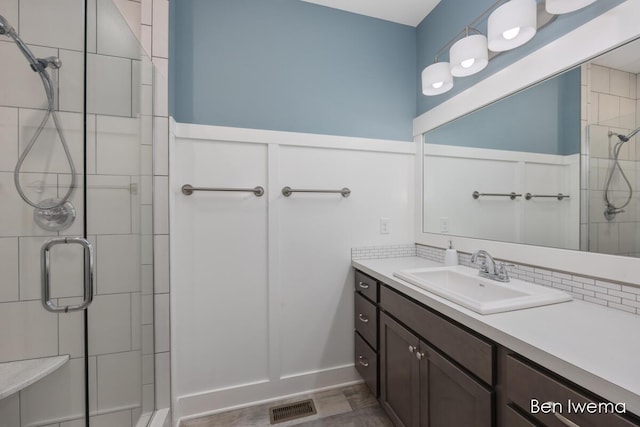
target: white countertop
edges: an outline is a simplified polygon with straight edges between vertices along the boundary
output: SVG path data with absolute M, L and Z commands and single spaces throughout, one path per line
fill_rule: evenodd
M 440 263 L 417 257 L 362 260 L 353 260 L 351 265 L 360 270 L 504 346 L 615 403 L 626 402 L 628 411 L 640 415 L 640 316 L 577 300 L 552 305 L 487 315 L 481 315 L 393 276 L 393 271 L 424 267 L 442 267 Z
M 43 378 L 56 370 L 65 364 L 69 359 L 69 355 L 59 356 L 10 362 L 0 363 L 0 399 L 3 399 L 21 390 Z

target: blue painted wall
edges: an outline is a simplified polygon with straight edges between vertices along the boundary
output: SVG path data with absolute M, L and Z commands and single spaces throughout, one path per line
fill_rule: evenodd
M 554 23 L 538 32 L 530 42 L 514 50 L 506 52 L 491 60 L 487 68 L 475 75 L 461 78 L 454 78 L 454 88 L 445 94 L 427 97 L 423 95 L 420 89 L 417 94 L 416 113 L 420 115 L 496 72 L 531 53 L 555 39 L 571 31 L 615 6 L 625 0 L 600 0 L 585 8 L 565 15 L 560 15 Z M 427 66 L 433 63 L 435 54 L 443 46 L 462 29 L 496 1 L 494 0 L 442 0 L 417 28 L 417 69 L 416 82 L 421 85 L 421 72 Z M 477 27 L 486 35 L 486 19 Z M 438 59 L 448 61 L 448 49 Z
M 426 134 L 425 142 L 437 144 L 561 155 L 580 153 L 580 69 L 578 68 L 529 88 L 442 126 Z
M 171 0 L 170 5 L 170 111 L 178 122 L 350 136 L 405 140 L 412 140 L 412 119 L 416 116 L 415 99 L 418 90 L 415 79 L 416 61 L 416 28 L 349 13 L 294 0 Z

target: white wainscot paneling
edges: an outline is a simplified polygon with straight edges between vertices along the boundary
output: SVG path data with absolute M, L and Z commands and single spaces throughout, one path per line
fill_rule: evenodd
M 180 124 L 176 141 L 171 143 L 170 203 L 171 209 L 171 278 L 176 285 L 171 292 L 171 335 L 173 400 L 176 419 L 185 419 L 360 380 L 353 366 L 353 296 L 350 247 L 402 243 L 412 240 L 414 207 L 414 147 L 409 143 L 255 130 L 184 125 Z M 265 187 L 266 195 L 258 198 L 249 193 L 197 193 L 187 197 L 179 189 L 185 183 L 206 187 Z M 294 194 L 288 198 L 280 194 L 283 186 L 296 188 L 351 189 L 351 196 L 345 199 L 338 194 Z M 390 219 L 390 234 L 379 234 L 380 218 Z
M 411 241 L 413 207 L 411 199 L 413 175 L 413 156 L 385 153 L 300 147 L 280 147 L 280 184 L 298 188 L 340 189 L 348 186 L 352 192 L 348 199 L 336 194 L 317 194 L 295 193 L 289 197 L 279 196 L 279 245 L 281 300 L 281 376 L 286 377 L 353 364 L 353 281 L 350 265 L 350 247 Z M 390 219 L 390 235 L 379 235 L 379 222 L 382 217 Z
M 439 157 L 425 156 L 424 163 L 424 230 L 432 232 L 444 232 L 441 227 L 441 221 L 448 222 L 448 233 L 455 236 L 460 235 L 479 237 L 488 237 L 510 241 L 520 241 L 520 226 L 518 218 L 523 201 L 521 197 L 513 200 L 508 197 L 498 197 L 490 196 L 473 199 L 471 194 L 475 191 L 482 193 L 506 193 L 517 192 L 521 186 L 517 163 L 512 161 L 450 157 Z
M 550 195 L 562 193 L 571 197 L 561 201 L 556 198 L 533 198 L 525 203 L 523 227 L 523 243 L 571 249 L 579 249 L 579 211 L 580 197 L 578 179 L 574 179 L 571 174 L 578 174 L 578 155 L 570 156 L 576 161 L 571 164 L 547 164 L 529 163 L 524 165 L 524 173 L 525 191 L 533 194 L 544 195 Z
M 266 183 L 266 145 L 200 141 L 177 143 L 175 156 L 177 188 L 171 188 L 171 192 L 176 192 L 175 227 L 172 231 L 172 253 L 175 257 L 171 274 L 176 278 L 172 309 L 175 391 L 180 395 L 226 388 L 268 379 L 267 232 L 267 197 L 257 197 L 250 193 L 226 193 L 198 192 L 188 197 L 179 193 L 181 184 L 208 187 L 255 187 Z
M 579 155 L 568 156 L 513 152 L 498 150 L 432 145 L 425 145 L 424 170 L 424 232 L 449 234 L 453 236 L 468 236 L 555 247 L 577 248 L 579 244 Z M 561 202 L 554 198 L 534 198 L 528 201 L 524 197 L 526 193 L 545 195 L 563 193 L 572 197 Z M 509 197 L 491 196 L 482 196 L 476 200 L 471 197 L 474 190 L 480 193 L 523 194 L 512 201 Z M 443 222 L 447 222 L 448 232 L 443 229 Z

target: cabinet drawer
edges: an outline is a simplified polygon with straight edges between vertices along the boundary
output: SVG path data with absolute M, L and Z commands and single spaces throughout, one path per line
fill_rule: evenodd
M 355 328 L 371 347 L 376 351 L 378 347 L 377 332 L 377 326 L 378 322 L 377 315 L 377 307 L 357 292 L 355 294 L 355 301 L 354 320 Z
M 492 385 L 494 384 L 494 345 L 466 331 L 440 316 L 406 298 L 383 285 L 380 289 L 381 308 L 415 331 L 420 336 L 439 349 L 486 383 Z
M 507 404 L 504 414 L 504 423 L 501 425 L 508 427 L 540 427 L 542 424 L 536 424 L 530 421 L 526 418 L 521 415 L 515 409 L 508 405 Z
M 378 284 L 376 280 L 370 277 L 359 271 L 355 271 L 355 289 L 360 292 L 370 300 L 375 303 L 379 302 L 378 301 Z
M 604 413 L 604 405 L 601 412 L 591 414 L 586 412 L 576 411 L 576 405 L 584 405 L 588 403 L 598 403 L 598 401 L 578 390 L 568 386 L 525 362 L 510 355 L 506 359 L 506 390 L 507 398 L 533 417 L 549 427 L 565 427 L 570 424 L 562 421 L 558 416 L 563 417 L 581 427 L 629 427 L 638 425 L 609 410 L 608 413 Z M 556 414 L 532 413 L 532 399 L 536 399 L 539 403 L 552 402 L 558 403 Z M 571 410 L 569 406 L 571 402 Z
M 376 352 L 368 346 L 368 345 L 356 331 L 355 334 L 355 366 L 357 370 L 374 396 L 378 397 L 378 364 Z

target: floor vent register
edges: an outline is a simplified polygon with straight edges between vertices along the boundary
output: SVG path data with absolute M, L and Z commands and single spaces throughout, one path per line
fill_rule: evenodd
M 269 409 L 271 424 L 276 424 L 317 414 L 314 403 L 312 399 L 307 400 L 301 401 L 276 406 Z

